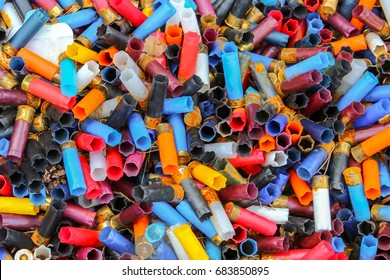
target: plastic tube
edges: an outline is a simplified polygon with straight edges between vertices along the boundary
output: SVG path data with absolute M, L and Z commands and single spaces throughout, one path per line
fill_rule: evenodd
M 60 88 L 55 86 L 52 84 L 38 78 L 34 77 L 30 74 L 25 77 L 22 83 L 22 90 L 26 91 L 38 97 L 48 101 L 53 104 L 64 109 L 68 110 L 72 108 L 76 102 L 76 98 L 74 97 L 70 98 L 62 95 Z
M 377 253 L 378 245 L 378 239 L 372 235 L 367 235 L 369 236 L 363 236 L 360 247 L 360 251 L 359 258 L 361 260 L 372 260 Z
M 69 187 L 67 184 L 62 184 L 51 189 L 50 194 L 51 197 L 56 200 L 61 200 L 65 201 L 70 199 L 74 197 L 70 194 Z
M 19 26 L 23 24 L 23 23 L 14 6 L 13 3 L 5 3 L 1 10 L 1 14 L 8 28 L 11 28 L 15 26 Z
M 236 108 L 241 106 L 244 101 L 243 98 L 242 86 L 240 69 L 238 55 L 238 51 L 236 46 L 231 42 L 224 44 L 223 51 L 222 60 L 224 72 L 224 76 L 228 76 L 233 78 L 228 80 L 226 85 L 228 97 L 230 101 L 229 102 L 232 108 Z
M 142 117 L 139 113 L 133 112 L 127 120 L 131 135 L 137 148 L 143 151 L 144 151 L 148 150 L 151 146 L 151 140 L 148 132 L 143 121 Z
M 273 118 L 268 122 L 266 124 L 266 132 L 270 135 L 274 137 L 278 135 L 284 130 L 288 123 L 288 120 L 286 116 L 282 114 L 279 114 Z
M 230 142 L 225 142 L 208 144 L 204 145 L 205 149 L 205 152 L 212 151 L 216 153 L 216 155 L 220 157 L 221 158 L 235 158 L 237 155 L 236 149 L 237 145 L 237 143 L 232 141 Z
M 121 134 L 117 131 L 110 127 L 102 123 L 97 121 L 90 118 L 86 118 L 81 125 L 81 129 L 85 132 L 102 138 L 108 146 L 115 146 L 119 144 L 121 140 Z
M 218 245 L 221 241 L 217 234 L 217 233 L 211 221 L 208 219 L 201 221 L 197 218 L 195 213 L 192 209 L 190 205 L 187 200 L 182 200 L 184 201 L 180 202 L 176 208 L 176 210 L 188 220 L 190 221 L 192 225 L 193 225 L 202 232 L 209 238 L 213 240 Z
M 104 155 L 104 151 L 103 150 L 99 152 L 91 152 L 89 153 L 90 161 L 90 174 L 94 181 L 103 181 L 105 180 L 107 176 L 106 169 L 106 160 Z
M 120 79 L 123 84 L 130 93 L 137 101 L 141 101 L 146 99 L 148 95 L 148 91 L 145 85 L 137 75 L 135 71 L 130 68 L 126 68 L 128 69 L 125 69 L 121 72 Z
M 81 165 L 77 151 L 77 147 L 74 141 L 68 141 L 61 145 L 62 152 L 66 173 L 71 195 L 77 196 L 85 194 L 86 190 L 86 185 L 85 183 Z
M 91 60 L 86 62 L 85 63 L 77 72 L 76 77 L 76 81 L 77 91 L 78 93 L 88 86 L 88 85 L 98 74 L 100 70 L 99 71 L 99 66 L 95 61 Z
M 154 11 L 152 15 L 145 20 L 142 24 L 138 26 L 138 28 L 134 31 L 133 36 L 139 38 L 143 40 L 153 32 L 155 31 L 163 25 L 170 18 L 176 13 L 176 9 L 175 8 L 171 3 L 167 2 L 164 2 L 158 9 Z M 130 17 L 134 18 L 134 14 Z M 113 2 L 112 0 L 111 3 Z
M 381 191 L 381 196 L 385 196 L 389 195 L 390 191 L 390 174 L 387 168 L 386 169 L 387 163 L 387 162 L 385 159 L 381 158 L 378 160 L 379 164 L 380 175 Z
M 191 229 L 189 225 L 185 224 L 174 229 L 173 232 L 176 237 L 183 247 L 190 260 L 207 260 L 210 258 L 207 254 Z
M 183 29 L 183 33 L 194 32 L 198 33 L 199 36 L 201 34 L 200 31 L 196 17 L 195 13 L 192 9 L 188 8 L 186 8 L 181 11 L 180 12 L 181 21 L 181 25 Z
M 343 173 L 346 183 L 348 187 L 349 196 L 351 201 L 355 216 L 357 221 L 364 221 L 370 219 L 370 211 L 368 203 L 364 193 L 364 189 L 363 187 L 361 173 L 361 169 L 357 167 L 351 167 L 346 169 L 345 169 Z
M 153 202 L 153 213 L 169 226 L 173 226 L 179 224 L 184 224 L 186 223 L 186 219 L 178 212 L 171 206 L 166 202 Z
M 373 155 L 377 152 L 387 147 L 388 145 L 387 140 L 387 136 L 389 132 L 390 134 L 390 128 L 385 128 L 385 129 L 372 136 L 361 143 L 353 147 L 351 150 L 352 155 L 356 161 L 361 162 L 369 157 Z
M 325 53 L 319 53 L 315 55 L 294 65 L 287 68 L 285 72 L 286 79 L 290 79 L 297 75 L 302 74 L 308 72 L 312 70 L 318 70 L 320 71 L 334 65 L 335 61 L 334 60 L 330 60 L 330 56 L 329 56 Z
M 270 183 L 260 190 L 259 191 L 259 199 L 261 204 L 264 205 L 270 205 L 275 199 L 281 195 L 281 188 L 277 185 L 273 183 Z
M 379 119 L 385 116 L 390 113 L 390 103 L 389 99 L 383 99 L 366 108 L 365 114 L 356 119 L 353 123 L 354 127 L 357 128 L 361 128 L 370 126 L 377 122 Z
M 288 221 L 289 212 L 289 208 L 274 208 L 266 206 L 261 206 L 253 205 L 245 209 L 250 211 L 266 218 L 278 224 L 283 224 Z
M 311 151 L 302 162 L 296 169 L 298 176 L 302 179 L 306 181 L 310 180 L 324 162 L 328 156 L 333 150 L 335 146 L 334 142 L 333 141 L 329 144 L 325 144 L 318 146 Z
M 111 249 L 120 254 L 128 253 L 131 254 L 135 254 L 135 245 L 118 232 L 113 229 L 114 228 L 109 227 L 105 227 L 100 233 L 99 235 L 99 239 L 103 244 L 107 246 Z
M 31 40 L 42 28 L 49 19 L 49 15 L 42 9 L 38 7 L 32 14 L 22 25 L 18 30 L 10 39 L 5 45 L 3 49 L 8 55 L 12 56 L 16 55 L 17 51 L 26 46 Z
M 225 187 L 226 185 L 227 179 L 221 174 L 211 168 L 208 167 L 195 161 L 192 161 L 188 166 L 190 170 L 192 176 L 197 180 L 218 191 L 220 189 Z
M 290 182 L 293 189 L 299 201 L 302 205 L 309 205 L 312 200 L 313 200 L 313 196 L 312 191 L 309 185 L 303 180 L 299 177 L 298 176 L 296 171 L 292 169 L 292 170 L 289 171 L 290 177 Z
M 234 203 L 230 202 L 225 206 L 225 210 L 228 216 L 231 221 L 254 230 L 257 232 L 262 234 L 266 236 L 273 236 L 277 229 L 276 223 L 253 213 L 245 209 L 233 204 Z
M 311 184 L 313 191 L 313 198 L 314 214 L 315 230 L 317 231 L 328 230 L 332 230 L 331 221 L 330 203 L 329 190 L 328 177 L 324 175 L 317 175 L 312 178 Z
M 230 221 L 229 220 L 219 199 L 217 194 L 214 189 L 209 188 L 205 188 L 200 191 L 205 198 L 210 208 L 212 215 L 210 219 L 216 230 L 220 238 L 224 241 L 231 239 L 235 233 Z

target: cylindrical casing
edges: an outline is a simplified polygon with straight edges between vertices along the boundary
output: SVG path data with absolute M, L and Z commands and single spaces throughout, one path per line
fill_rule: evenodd
M 183 116 L 180 114 L 173 114 L 168 116 L 168 120 L 171 125 L 173 129 L 175 144 L 176 149 L 178 157 L 179 164 L 186 164 L 189 162 L 190 158 L 188 151 L 185 127 L 183 119 Z
M 277 226 L 275 222 L 271 221 L 256 214 L 238 206 L 231 202 L 225 205 L 225 210 L 229 218 L 232 222 L 240 224 L 253 230 L 266 236 L 273 236 L 277 230 Z
M 348 38 L 348 37 L 355 36 L 359 35 L 359 30 L 352 25 L 351 25 L 349 21 L 345 19 L 342 15 L 336 12 L 332 15 L 329 15 L 327 19 L 328 24 L 342 35 Z
M 15 247 L 19 249 L 27 249 L 32 250 L 35 246 L 35 245 L 32 241 L 29 235 L 6 227 L 0 227 L 0 244 L 11 248 Z
M 40 30 L 50 18 L 48 14 L 42 9 L 38 8 L 32 14 L 22 25 L 20 29 L 12 36 L 8 43 L 3 46 L 3 50 L 9 55 L 12 56 L 16 55 L 17 51 L 26 46 L 30 41 Z
M 185 224 L 174 229 L 173 232 L 176 237 L 183 247 L 186 253 L 190 259 L 195 260 L 207 260 L 210 258 L 207 254 L 199 241 L 191 229 L 189 225 Z
M 95 9 L 91 8 L 87 8 L 89 9 L 84 9 L 79 11 L 61 16 L 57 18 L 58 23 L 59 22 L 68 24 L 72 29 L 76 29 L 84 26 L 89 25 L 95 21 L 98 17 L 98 14 L 97 14 Z
M 329 182 L 330 188 L 331 193 L 338 194 L 343 193 L 344 189 L 344 178 L 342 173 L 348 166 L 348 161 L 350 153 L 351 145 L 346 142 L 338 142 L 335 147 L 333 153 L 332 164 L 330 172 Z
M 313 197 L 312 191 L 310 187 L 307 182 L 303 180 L 298 176 L 296 171 L 292 168 L 289 172 L 290 176 L 290 182 L 293 189 L 298 199 L 301 204 L 307 206 L 312 201 Z
M 331 223 L 330 202 L 329 189 L 328 177 L 325 175 L 317 175 L 312 178 L 311 184 L 313 191 L 314 220 L 315 224 L 315 231 L 329 230 L 333 229 L 332 228 Z
M 23 23 L 13 3 L 5 3 L 2 8 L 1 10 L 1 14 L 7 27 L 10 28 L 15 26 L 19 26 L 23 24 Z
M 371 200 L 374 200 L 380 197 L 381 193 L 381 189 L 380 188 L 381 184 L 380 179 L 380 173 L 378 161 L 373 158 L 368 158 L 362 162 L 362 170 L 364 190 L 366 197 Z
M 389 222 L 390 220 L 390 206 L 386 205 L 384 205 L 374 204 L 371 209 L 371 216 L 374 221 L 385 222 Z
M 42 216 L 39 215 L 33 216 L 14 214 L 10 214 L 2 213 L 1 215 L 0 213 L 1 221 L 0 226 L 1 224 L 1 226 L 20 231 L 27 231 L 32 229 L 33 228 L 37 228 L 41 224 Z
M 50 239 L 59 223 L 62 219 L 66 205 L 64 201 L 55 200 L 50 203 L 50 206 L 42 220 L 41 224 L 38 228 L 33 234 L 31 238 L 34 243 L 38 245 L 46 245 L 49 243 Z
M 158 74 L 158 75 L 153 76 L 153 80 L 152 85 L 149 96 L 148 106 L 147 110 L 145 114 L 144 120 L 146 127 L 151 129 L 155 129 L 158 124 L 160 123 L 163 111 L 164 106 L 164 102 L 167 94 L 168 80 L 166 76 Z
M 198 219 L 202 221 L 209 218 L 211 215 L 211 211 L 206 201 L 202 195 L 201 195 L 200 191 L 194 182 L 189 172 L 188 167 L 184 166 L 180 166 L 177 172 L 172 175 L 176 183 L 179 183 L 183 188 L 185 192 L 185 196 L 195 213 Z
M 99 66 L 95 61 L 91 60 L 85 62 L 83 66 L 77 71 L 76 76 L 76 80 L 77 92 L 79 93 L 89 85 L 95 77 L 99 74 L 100 70 L 99 71 Z
M 145 85 L 133 69 L 129 68 L 127 68 L 121 72 L 120 79 L 123 84 L 125 87 L 129 92 L 137 101 L 141 101 L 146 99 L 148 96 L 148 91 Z
M 91 247 L 80 247 L 82 248 L 78 248 L 75 252 L 74 255 L 77 260 L 102 260 L 103 258 L 102 251 L 98 249 Z
M 321 73 L 317 70 L 311 70 L 311 71 L 301 74 L 289 80 L 284 80 L 286 81 L 281 82 L 280 87 L 283 94 L 287 95 L 293 93 L 302 92 L 306 89 L 317 85 L 322 82 L 322 77 Z
M 35 109 L 29 106 L 25 105 L 19 105 L 18 108 L 14 127 L 10 141 L 10 144 L 7 156 L 11 161 L 16 162 L 21 162 L 26 147 L 28 134 L 34 114 L 35 113 Z
M 327 260 L 334 255 L 334 251 L 331 245 L 326 241 L 324 240 L 319 243 L 313 248 L 304 256 L 300 259 L 305 260 Z
M 75 120 L 73 116 L 73 112 L 64 109 L 54 105 L 47 101 L 45 101 L 41 106 L 41 113 L 42 113 L 51 121 L 58 122 L 61 126 L 66 127 L 72 127 L 74 124 Z
M 157 133 L 157 138 L 159 149 L 160 158 L 164 174 L 174 174 L 178 167 L 178 160 L 176 152 L 176 148 L 174 144 L 174 138 L 171 124 L 164 123 L 158 125 L 156 129 Z
M 327 158 L 328 156 L 333 150 L 335 146 L 333 140 L 330 144 L 326 144 L 320 145 L 314 148 L 306 157 L 302 162 L 296 169 L 298 176 L 302 179 L 308 182 L 321 166 Z
M 22 90 L 26 91 L 38 97 L 48 101 L 53 104 L 64 109 L 69 110 L 75 105 L 76 101 L 75 97 L 70 98 L 62 95 L 60 88 L 55 86 L 52 84 L 40 79 L 35 77 L 30 74 L 25 77 L 22 83 Z
M 81 228 L 71 227 L 62 227 L 58 235 L 62 243 L 76 246 L 87 247 L 100 247 L 101 243 L 99 239 L 99 231 Z
M 171 226 L 171 227 L 167 229 L 167 235 L 172 246 L 179 260 L 188 260 L 190 259 L 183 247 L 173 232 L 173 230 L 180 226 L 181 225 L 174 225 L 176 226 Z
M 371 72 L 367 71 L 349 90 L 345 93 L 337 103 L 337 108 L 341 111 L 344 109 L 353 102 L 357 102 L 362 100 L 377 84 L 378 80 Z
M 126 159 L 123 169 L 124 169 L 124 173 L 129 177 L 134 177 L 138 175 L 145 159 L 146 154 L 139 151 L 138 151 L 133 154 L 128 156 Z
M 361 171 L 360 167 L 349 167 L 343 171 L 344 178 L 348 188 L 349 195 L 354 213 L 354 217 L 355 215 L 357 221 L 364 221 L 370 219 L 370 211 L 367 199 L 364 193 Z
M 372 260 L 377 253 L 378 245 L 378 239 L 372 235 L 367 235 L 369 236 L 363 236 L 360 246 L 360 250 L 359 257 L 360 260 Z
M 208 187 L 201 189 L 201 192 L 209 206 L 213 215 L 210 218 L 210 219 L 214 226 L 220 238 L 224 241 L 231 239 L 235 234 L 235 232 L 229 219 L 227 216 L 215 190 Z
M 133 60 L 133 61 L 137 62 L 139 59 L 142 53 L 143 47 L 144 49 L 144 44 L 143 40 L 139 39 L 140 38 L 132 37 L 128 42 L 127 46 L 126 51 L 130 56 Z
M 67 205 L 64 212 L 63 217 L 70 220 L 82 225 L 84 225 L 91 228 L 94 227 L 95 223 L 96 213 L 91 210 L 89 210 L 75 204 L 69 203 L 71 202 L 66 202 Z
M 39 134 L 39 142 L 41 143 L 46 156 L 47 161 L 52 165 L 57 164 L 61 161 L 62 157 L 61 151 L 59 147 L 54 141 L 50 132 L 49 131 L 45 131 Z
M 177 224 L 184 224 L 187 222 L 185 218 L 171 206 L 168 203 L 164 202 L 153 202 L 153 213 L 164 222 L 169 226 L 173 226 Z
M 17 54 L 17 56 L 22 58 L 25 64 L 25 67 L 29 70 L 51 81 L 55 78 L 55 75 L 59 73 L 59 67 L 56 65 L 39 56 L 33 52 L 25 48 L 21 48 Z
M 131 135 L 134 140 L 135 146 L 142 151 L 144 151 L 148 150 L 151 146 L 152 142 L 141 115 L 137 112 L 133 112 L 130 116 L 127 121 L 128 125 Z
M 287 208 L 272 208 L 274 207 L 252 205 L 245 209 L 247 209 L 247 210 L 257 214 L 258 215 L 262 216 L 278 224 L 283 224 L 287 222 L 288 221 L 289 213 L 289 209 Z
M 108 146 L 115 146 L 119 144 L 121 140 L 121 134 L 116 130 L 112 128 L 107 125 L 95 120 L 91 119 L 92 118 L 88 118 L 83 121 L 81 125 L 81 129 L 85 132 L 102 138 Z
M 80 121 L 84 121 L 95 109 L 105 101 L 105 94 L 101 91 L 97 89 L 93 89 L 90 91 L 73 107 L 72 112 L 74 113 L 74 117 L 80 120 Z
M 90 134 L 82 132 L 79 132 L 74 138 L 74 139 L 78 148 L 84 150 L 88 152 L 101 152 L 106 146 L 103 139 L 100 137 Z
M 108 179 L 112 180 L 113 181 L 118 181 L 123 175 L 124 174 L 123 169 L 123 159 L 117 148 L 113 148 L 109 148 L 107 151 L 106 156 L 106 172 Z
M 184 196 L 184 192 L 183 188 L 179 185 L 172 184 L 170 185 L 153 185 L 146 185 L 148 186 L 140 185 L 132 189 L 133 195 L 136 201 L 150 202 L 163 201 L 169 202 L 178 203 L 183 200 Z
M 97 32 L 98 28 L 103 24 L 104 19 L 100 17 L 96 20 L 78 36 L 75 40 L 77 42 L 83 45 L 88 48 L 92 47 L 99 39 Z
M 190 8 L 186 8 L 182 10 L 181 9 L 180 14 L 181 19 L 180 21 L 183 31 L 184 34 L 190 32 L 195 32 L 200 35 L 200 31 L 197 19 L 194 10 Z
M 224 44 L 223 48 L 222 61 L 224 74 L 226 77 L 228 76 L 233 78 L 226 80 L 226 88 L 228 96 L 230 106 L 233 108 L 243 107 L 244 103 L 242 85 L 241 77 L 239 60 L 238 55 L 238 50 L 233 42 L 229 42 Z
M 77 150 L 76 143 L 73 141 L 68 141 L 61 145 L 61 147 L 66 175 L 70 190 L 70 193 L 75 196 L 83 195 L 86 191 L 86 186 L 79 157 Z
M 121 0 L 111 0 L 113 1 L 109 1 L 110 7 L 111 6 L 120 14 L 128 20 L 133 25 L 137 27 L 139 26 L 147 19 L 145 15 L 139 10 L 130 2 Z
M 254 183 L 248 183 L 246 184 L 245 184 L 229 186 L 218 191 L 218 197 L 223 201 L 234 201 L 247 200 L 251 200 L 257 198 L 258 194 L 258 191 Z
M 240 157 L 239 154 L 236 158 L 227 160 L 235 167 L 242 167 L 252 165 L 264 164 L 266 160 L 265 153 L 258 148 L 254 148 L 256 149 L 253 149 L 250 156 L 248 157 Z
M 105 180 L 107 176 L 106 169 L 106 161 L 104 153 L 104 150 L 103 150 L 99 152 L 91 152 L 89 153 L 90 161 L 90 173 L 93 180 L 97 181 L 101 181 Z
M 254 240 L 256 241 L 258 250 L 264 253 L 269 253 L 286 252 L 288 251 L 290 244 L 288 238 L 285 236 L 276 236 L 272 237 L 255 237 Z
M 207 219 L 203 221 L 201 221 L 197 218 L 195 213 L 186 199 L 182 201 L 177 205 L 176 210 L 196 228 L 202 232 L 207 237 L 211 239 L 214 243 L 219 245 L 220 244 L 222 240 L 221 239 L 218 235 L 214 226 L 210 219 Z
M 388 127 L 383 130 L 375 135 L 371 137 L 359 144 L 355 146 L 351 149 L 351 153 L 353 157 L 356 161 L 361 162 L 371 156 L 390 145 L 388 138 L 388 136 L 390 133 L 390 127 Z
M 290 79 L 298 75 L 308 72 L 312 70 L 316 70 L 320 71 L 334 65 L 335 61 L 333 57 L 334 56 L 330 57 L 331 53 L 329 56 L 327 52 L 325 53 L 319 53 L 296 64 L 286 69 L 285 73 L 286 79 Z
M 110 222 L 111 226 L 118 230 L 124 228 L 125 228 L 132 224 L 138 219 L 143 216 L 150 214 L 152 211 L 152 207 L 153 207 L 152 203 L 146 202 L 137 202 L 126 208 L 121 212 L 113 217 L 112 217 Z
M 220 189 L 226 187 L 226 185 L 227 179 L 221 174 L 213 169 L 202 164 L 196 161 L 192 161 L 188 166 L 192 176 L 197 180 L 218 191 Z
M 195 75 L 200 78 L 203 83 L 203 85 L 201 89 L 198 90 L 201 92 L 205 92 L 209 90 L 210 88 L 209 66 L 209 62 L 208 49 L 204 47 L 203 51 L 198 53 L 196 61 L 196 64 Z
M 66 96 L 71 97 L 76 95 L 77 93 L 76 78 L 76 63 L 72 60 L 68 58 L 64 59 L 60 62 L 60 74 L 61 78 L 60 85 L 61 93 Z
M 108 226 L 109 227 L 105 227 L 100 233 L 99 236 L 99 240 L 105 245 L 116 252 L 120 254 L 128 253 L 131 254 L 135 254 L 135 245 L 118 232 L 112 228 Z M 130 1 L 129 4 L 131 4 Z
M 80 155 L 79 157 L 85 182 L 86 182 L 86 190 L 85 197 L 88 199 L 96 199 L 101 195 L 101 191 L 100 186 L 98 182 L 94 181 L 90 174 L 90 167 L 87 161 L 84 157 Z
M 178 75 L 179 80 L 183 82 L 187 80 L 192 77 L 195 73 L 196 67 L 196 62 L 200 40 L 200 36 L 195 32 L 188 32 L 184 34 L 184 38 L 181 52 L 181 56 Z
M 176 97 L 180 96 L 183 92 L 184 91 L 184 87 L 171 73 L 171 72 L 166 69 L 156 60 L 152 56 L 148 55 L 145 55 L 138 63 L 142 69 L 150 75 L 153 76 L 158 74 L 162 74 L 168 77 L 169 81 L 168 86 L 168 92 L 172 94 L 171 95 L 172 97 Z
M 97 57 L 98 54 L 94 51 L 74 42 L 73 44 L 67 46 L 67 48 L 65 54 L 71 59 L 77 62 L 85 64 L 86 63 L 91 60 L 96 61 Z

